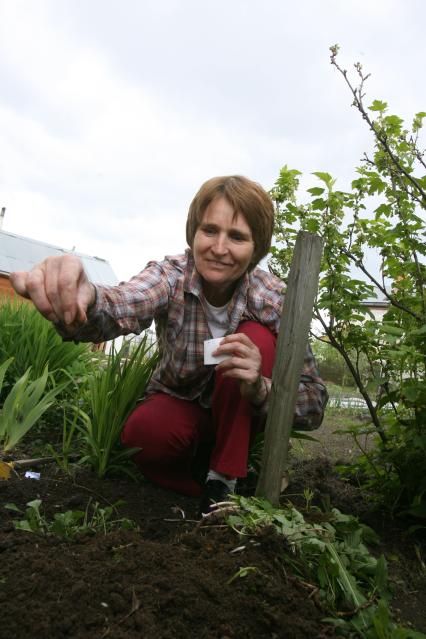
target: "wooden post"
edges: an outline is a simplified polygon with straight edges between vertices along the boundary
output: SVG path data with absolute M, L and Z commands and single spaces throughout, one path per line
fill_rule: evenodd
M 290 436 L 293 422 L 299 382 L 302 370 L 315 298 L 317 293 L 323 242 L 320 237 L 301 230 L 297 237 L 286 290 L 276 352 L 268 414 L 265 431 L 265 439 L 261 471 L 256 491 L 256 496 L 267 498 L 273 505 L 278 505 L 281 489 L 282 474 L 287 461 Z

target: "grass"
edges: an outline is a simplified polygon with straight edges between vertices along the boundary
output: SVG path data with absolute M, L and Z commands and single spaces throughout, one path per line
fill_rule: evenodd
M 360 426 L 365 418 L 365 413 L 349 409 L 342 409 L 330 407 L 326 409 L 324 420 L 320 428 L 312 433 L 319 443 L 295 439 L 292 440 L 293 446 L 291 453 L 293 457 L 299 460 L 308 460 L 319 456 L 323 456 L 328 458 L 332 464 L 343 461 L 349 463 L 360 455 L 360 451 L 351 435 L 345 432 L 354 425 Z M 361 444 L 368 449 L 372 446 L 374 435 L 361 436 Z

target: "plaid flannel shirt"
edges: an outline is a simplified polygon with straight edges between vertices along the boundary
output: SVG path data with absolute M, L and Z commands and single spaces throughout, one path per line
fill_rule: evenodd
M 152 261 L 137 275 L 130 280 L 113 287 L 96 285 L 97 302 L 88 310 L 88 322 L 70 337 L 58 326 L 59 331 L 64 338 L 79 341 L 100 342 L 131 333 L 138 334 L 155 322 L 159 352 L 159 363 L 151 378 L 147 393 L 162 392 L 187 400 L 198 400 L 202 406 L 209 407 L 213 388 L 213 367 L 204 365 L 203 342 L 212 337 L 206 318 L 201 279 L 195 267 L 192 251 L 188 248 L 184 255 L 168 256 L 161 262 Z M 253 271 L 244 275 L 238 283 L 228 307 L 229 326 L 227 334 L 233 334 L 243 320 L 253 320 L 266 326 L 276 335 L 278 334 L 283 300 L 283 283 L 273 275 L 257 267 Z M 319 376 L 311 350 L 308 345 L 298 392 L 294 425 L 298 428 L 310 430 L 320 426 L 328 394 Z M 272 380 L 264 378 L 269 393 Z M 266 401 L 260 410 L 266 413 L 267 407 Z

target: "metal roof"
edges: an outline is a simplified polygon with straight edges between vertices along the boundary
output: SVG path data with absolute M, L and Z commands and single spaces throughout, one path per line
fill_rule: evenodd
M 372 295 L 366 299 L 362 300 L 362 304 L 366 306 L 381 308 L 385 308 L 389 306 L 390 303 L 388 299 L 378 287 L 374 285 L 374 289 Z
M 72 254 L 78 257 L 82 260 L 86 272 L 89 278 L 92 282 L 106 285 L 117 285 L 118 279 L 107 261 L 101 258 L 86 255 L 71 251 L 33 239 L 20 236 L 4 231 L 0 231 L 0 273 L 9 274 L 14 271 L 29 270 L 47 257 L 54 255 Z

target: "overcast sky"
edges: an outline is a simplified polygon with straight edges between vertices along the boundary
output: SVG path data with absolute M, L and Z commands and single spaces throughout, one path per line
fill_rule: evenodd
M 181 252 L 186 247 L 184 229 L 189 202 L 203 181 L 215 175 L 237 173 L 246 175 L 270 189 L 284 163 L 308 174 L 320 170 L 333 173 L 342 189 L 347 187 L 364 149 L 369 148 L 370 136 L 356 111 L 351 106 L 351 96 L 341 77 L 329 63 L 329 45 L 341 44 L 340 63 L 349 70 L 357 60 L 373 75 L 367 84 L 368 104 L 377 98 L 388 101 L 392 111 L 410 120 L 415 112 L 426 110 L 425 49 L 426 2 L 418 0 L 202 0 L 0 0 L 0 206 L 7 206 L 4 230 L 107 259 L 120 280 L 132 276 L 150 260 Z

